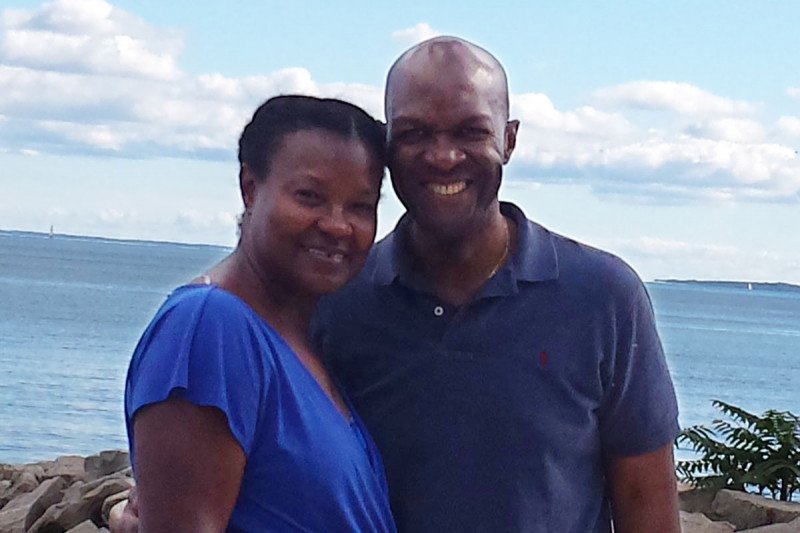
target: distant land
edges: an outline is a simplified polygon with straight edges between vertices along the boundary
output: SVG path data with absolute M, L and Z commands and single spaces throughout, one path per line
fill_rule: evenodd
M 693 285 L 701 285 L 705 287 L 733 288 L 745 290 L 776 291 L 784 292 L 789 291 L 800 292 L 800 286 L 792 284 L 779 282 L 758 282 L 736 281 L 698 280 L 662 279 L 655 279 L 654 283 L 667 283 Z
M 162 240 L 152 240 L 128 238 L 121 238 L 87 235 L 83 235 L 60 233 L 47 233 L 34 231 L 7 229 L 0 229 L 0 235 L 11 235 L 30 236 L 40 238 L 59 238 L 77 240 L 93 240 L 111 243 L 139 244 L 152 244 L 197 247 L 217 248 L 225 250 L 232 250 L 231 246 L 226 246 L 217 244 L 197 243 Z

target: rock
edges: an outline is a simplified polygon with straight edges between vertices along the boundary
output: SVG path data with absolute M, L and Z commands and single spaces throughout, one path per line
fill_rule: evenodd
M 43 482 L 31 492 L 22 494 L 10 501 L 0 512 L 0 531 L 10 533 L 26 531 L 27 527 L 41 515 L 48 508 L 60 500 L 66 482 L 60 478 L 53 478 Z
M 43 481 L 38 490 L 39 495 L 30 503 L 25 519 L 25 529 L 29 528 L 49 507 L 58 502 L 61 498 L 67 482 L 62 478 L 57 477 Z
M 119 450 L 110 450 L 101 452 L 99 454 L 87 457 L 84 462 L 84 469 L 86 473 L 85 480 L 90 481 L 115 473 L 128 469 L 130 465 L 129 453 Z
M 679 509 L 691 513 L 701 513 L 711 517 L 712 514 L 712 504 L 717 492 L 717 490 L 696 488 L 690 485 L 678 483 L 678 489 Z
M 31 492 L 39 486 L 39 482 L 34 474 L 23 470 L 17 473 L 13 478 L 10 486 L 0 494 L 0 506 L 4 507 L 12 500 L 21 494 L 27 493 Z
M 725 489 L 719 492 L 712 503 L 712 510 L 714 514 L 735 525 L 738 530 L 744 530 L 777 523 L 787 523 L 800 517 L 800 503 L 772 500 L 753 494 Z
M 104 524 L 109 524 L 111 510 L 120 502 L 126 502 L 130 493 L 130 489 L 108 496 L 104 501 L 101 508 L 101 515 Z
M 39 463 L 35 463 L 31 464 L 24 465 L 20 467 L 20 472 L 28 472 L 36 477 L 39 482 L 45 479 L 45 470 Z
M 85 520 L 87 521 L 82 522 L 76 526 L 66 531 L 66 533 L 96 533 L 100 531 L 107 531 L 107 530 L 99 528 L 90 520 Z
M 0 480 L 11 480 L 12 476 L 17 472 L 18 472 L 19 468 L 17 465 L 4 464 L 0 464 Z
M 691 513 L 681 510 L 680 517 L 681 531 L 684 533 L 730 533 L 736 530 L 733 525 L 724 521 L 716 522 L 711 520 L 702 513 Z
M 13 484 L 10 480 L 0 479 L 0 509 L 7 503 L 3 500 L 3 496 L 6 492 Z
M 59 457 L 54 461 L 47 461 L 38 463 L 43 469 L 43 478 L 62 477 L 69 483 L 78 480 L 85 480 L 84 457 L 73 455 Z
M 29 529 L 27 533 L 43 533 L 53 531 L 63 531 L 76 526 L 87 520 L 91 520 L 96 523 L 101 523 L 101 508 L 106 498 L 114 494 L 130 489 L 132 485 L 130 479 L 117 475 L 112 475 L 87 483 L 77 482 L 67 489 L 61 502 L 49 507 L 44 513 Z
M 746 530 L 746 533 L 800 533 L 800 518 L 799 518 L 787 523 L 779 523 Z

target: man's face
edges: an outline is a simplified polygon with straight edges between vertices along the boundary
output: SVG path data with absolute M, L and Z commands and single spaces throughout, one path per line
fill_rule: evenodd
M 387 95 L 387 136 L 389 143 L 389 166 L 394 189 L 419 229 L 444 239 L 460 239 L 482 226 L 496 207 L 503 166 L 507 161 L 513 147 L 516 123 L 507 123 L 502 91 L 497 89 L 497 83 L 486 82 L 487 71 L 480 69 L 468 74 L 462 70 L 454 72 L 437 72 L 426 75 L 399 73 L 390 80 Z

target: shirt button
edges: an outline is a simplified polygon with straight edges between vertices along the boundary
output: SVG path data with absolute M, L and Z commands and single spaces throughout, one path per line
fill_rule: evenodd
M 438 317 L 442 316 L 444 314 L 444 310 L 442 306 L 435 306 L 433 310 L 434 315 Z

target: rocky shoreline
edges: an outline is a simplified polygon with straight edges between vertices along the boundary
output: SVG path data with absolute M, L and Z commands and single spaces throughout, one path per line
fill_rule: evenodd
M 751 533 L 800 533 L 800 503 L 777 501 L 754 494 L 729 490 L 713 491 L 693 488 L 687 485 L 679 484 L 679 499 L 682 533 L 727 533 L 735 531 L 745 531 Z
M 0 464 L 0 533 L 84 533 L 107 532 L 108 519 L 113 507 L 125 501 L 134 483 L 128 453 L 120 450 L 110 450 L 86 457 L 70 455 L 53 460 L 21 465 Z M 777 501 L 751 494 L 727 490 L 713 492 L 679 485 L 679 494 L 682 532 L 687 533 L 727 533 L 735 531 L 747 531 L 751 533 L 800 533 L 800 503 Z
M 0 533 L 89 533 L 107 531 L 108 518 L 113 506 L 127 498 L 130 488 L 134 485 L 128 453 L 116 449 L 85 457 L 72 455 L 59 457 L 54 460 L 21 465 L 0 464 Z

